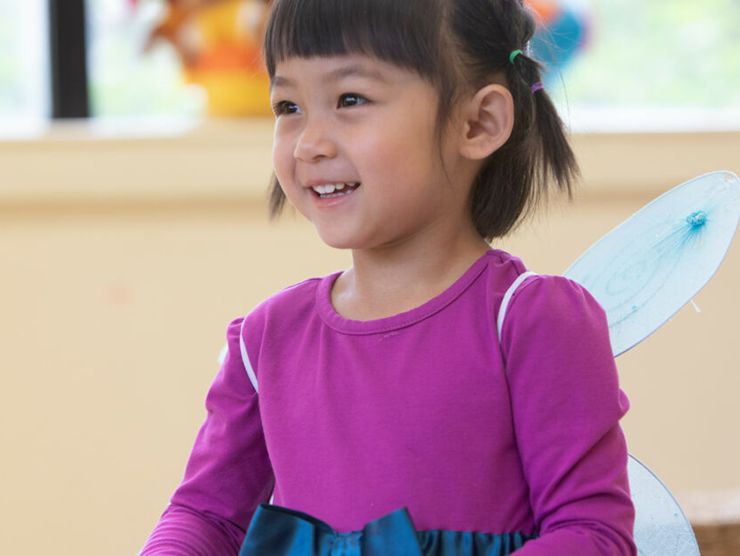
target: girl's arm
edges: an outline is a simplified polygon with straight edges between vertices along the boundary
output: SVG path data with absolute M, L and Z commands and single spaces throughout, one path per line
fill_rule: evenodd
M 172 496 L 170 502 L 139 555 L 194 556 L 198 555 L 223 556 L 238 554 L 248 525 L 257 506 L 269 499 L 274 483 L 274 479 L 263 436 L 258 405 L 258 396 L 248 377 L 240 356 L 239 337 L 242 319 L 238 318 L 231 322 L 227 330 L 228 352 L 206 398 L 207 417 L 198 434 L 186 468 L 184 479 Z
M 605 311 L 584 287 L 562 276 L 535 276 L 524 283 L 513 297 L 502 334 L 502 345 L 506 359 L 516 437 L 530 491 L 530 501 L 540 536 L 516 552 L 522 556 L 595 555 L 633 555 L 637 552 L 633 540 L 634 508 L 629 494 L 626 441 L 618 422 L 628 409 L 630 403 L 619 387 L 616 367 L 610 344 Z

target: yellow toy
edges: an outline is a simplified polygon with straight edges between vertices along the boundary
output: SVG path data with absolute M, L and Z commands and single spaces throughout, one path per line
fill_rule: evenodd
M 185 82 L 201 85 L 208 94 L 208 114 L 212 116 L 231 117 L 271 114 L 269 99 L 269 80 L 263 67 L 261 42 L 268 13 L 269 0 L 167 0 L 167 16 L 153 29 L 146 46 L 147 50 L 158 40 L 166 40 L 174 46 L 182 62 Z

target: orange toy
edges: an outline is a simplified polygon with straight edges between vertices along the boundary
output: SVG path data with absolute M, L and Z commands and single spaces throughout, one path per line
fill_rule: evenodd
M 208 96 L 208 114 L 214 116 L 242 116 L 271 114 L 269 102 L 269 80 L 263 67 L 261 43 L 268 13 L 269 0 L 167 0 L 168 11 L 165 17 L 153 30 L 146 45 L 147 50 L 158 40 L 165 40 L 172 44 L 182 61 L 185 81 L 203 86 Z
M 546 25 L 554 20 L 555 20 L 561 9 L 557 0 L 526 0 L 525 4 L 536 14 L 538 23 Z

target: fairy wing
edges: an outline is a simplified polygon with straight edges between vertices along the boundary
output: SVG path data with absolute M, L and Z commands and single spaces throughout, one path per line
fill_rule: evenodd
M 631 494 L 636 510 L 634 535 L 639 554 L 657 556 L 699 556 L 700 552 L 690 524 L 668 489 L 647 467 L 630 455 L 628 466 Z
M 710 280 L 726 255 L 737 228 L 740 215 L 740 180 L 732 172 L 714 172 L 700 176 L 673 188 L 647 205 L 592 246 L 569 267 L 564 274 L 586 287 L 606 311 L 613 353 L 615 357 L 634 347 L 662 326 Z M 640 554 L 653 555 L 699 556 L 699 550 L 690 524 L 666 486 L 645 466 L 630 454 L 628 469 L 632 497 L 636 509 L 635 540 Z
M 622 354 L 646 338 L 666 322 L 706 284 L 720 265 L 733 239 L 740 215 L 740 179 L 732 172 L 712 172 L 698 177 L 673 188 L 644 207 L 589 248 L 565 271 L 565 275 L 586 287 L 606 311 L 614 357 Z

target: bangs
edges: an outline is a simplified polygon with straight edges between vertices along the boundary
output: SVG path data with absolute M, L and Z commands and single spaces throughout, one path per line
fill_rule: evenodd
M 275 0 L 266 29 L 264 49 L 266 66 L 270 79 L 274 79 L 277 63 L 291 57 L 337 56 L 351 54 L 369 55 L 416 73 L 438 86 L 442 80 L 443 70 L 440 35 L 442 27 L 441 0 Z

